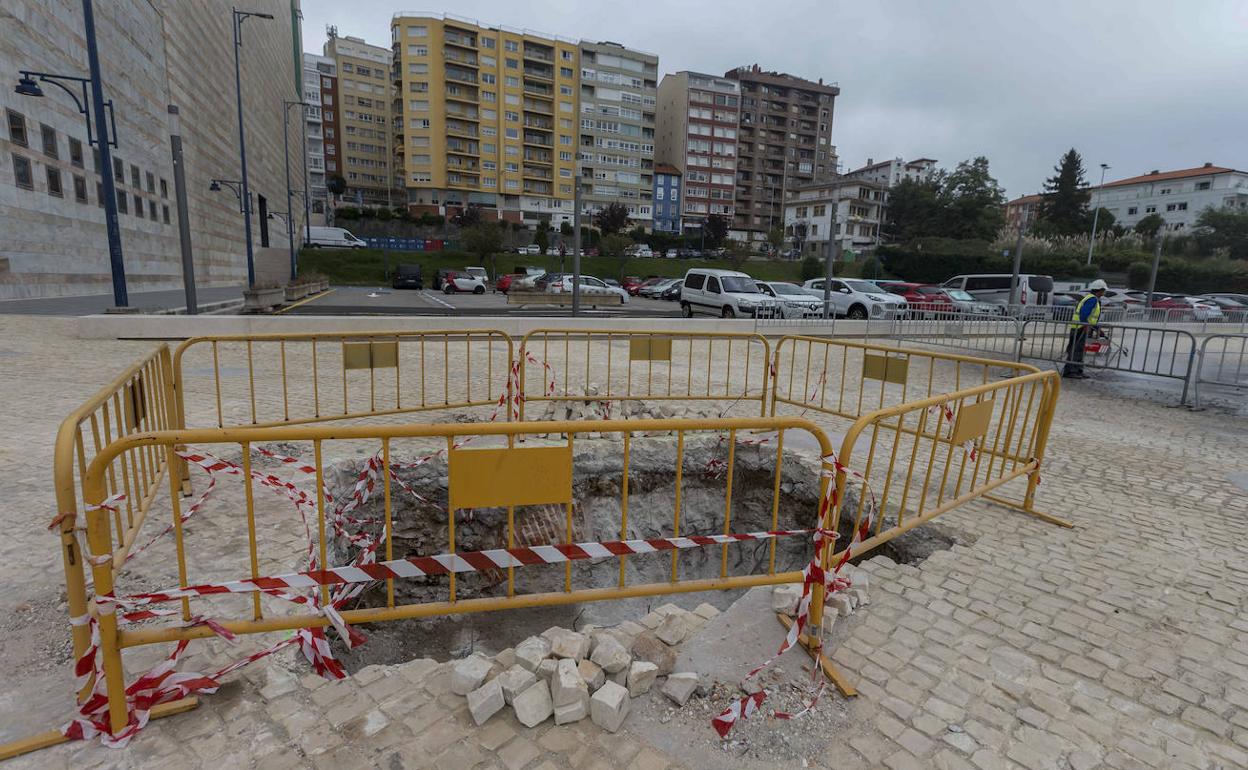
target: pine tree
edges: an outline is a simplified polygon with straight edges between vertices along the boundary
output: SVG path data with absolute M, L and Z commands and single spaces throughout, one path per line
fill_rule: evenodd
M 1091 223 L 1091 213 L 1088 206 L 1091 195 L 1085 179 L 1081 155 L 1072 147 L 1062 158 L 1054 169 L 1055 175 L 1047 179 L 1039 217 L 1042 229 L 1055 234 L 1078 234 L 1089 230 Z

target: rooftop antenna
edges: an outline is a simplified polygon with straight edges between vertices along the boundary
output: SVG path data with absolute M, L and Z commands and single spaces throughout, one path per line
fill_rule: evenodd
M 326 30 L 327 36 L 331 39 L 338 37 L 338 33 L 336 25 L 326 25 Z

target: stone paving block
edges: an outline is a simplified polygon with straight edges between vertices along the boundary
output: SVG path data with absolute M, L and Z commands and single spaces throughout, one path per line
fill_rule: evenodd
M 489 675 L 494 665 L 494 660 L 480 653 L 476 653 L 454 664 L 451 677 L 451 691 L 458 695 L 466 695 L 470 692 L 479 688 Z
M 558 633 L 553 634 L 550 638 L 551 644 L 551 655 L 557 658 L 566 658 L 579 661 L 589 657 L 590 641 L 588 636 L 580 633 L 563 629 L 558 629 Z
M 536 674 L 517 663 L 511 667 L 497 678 L 507 705 L 511 705 L 516 695 L 523 691 L 536 682 L 538 678 Z
M 631 697 L 636 697 L 649 691 L 658 676 L 658 667 L 651 663 L 643 661 L 634 661 L 630 667 L 627 680 L 628 692 Z
M 616 673 L 621 670 L 627 668 L 632 659 L 632 655 L 618 640 L 611 636 L 603 634 L 598 636 L 598 641 L 590 658 L 591 661 L 600 667 L 608 674 Z
M 549 681 L 554 675 L 557 669 L 558 661 L 549 658 L 542 661 L 537 670 L 537 674 L 538 678 L 545 681 Z
M 693 611 L 694 614 L 705 620 L 710 620 L 716 617 L 720 612 L 717 608 L 710 604 L 705 602 L 698 605 Z
M 590 695 L 586 691 L 583 696 L 572 702 L 554 707 L 554 720 L 556 725 L 563 725 L 579 721 L 589 716 Z
M 699 677 L 697 673 L 685 672 L 687 673 L 674 673 L 668 676 L 661 689 L 662 693 L 678 705 L 683 707 L 699 686 Z
M 682 611 L 667 614 L 655 631 L 655 635 L 668 646 L 675 646 L 686 640 L 694 630 L 688 618 L 688 613 Z
M 606 675 L 602 668 L 595 663 L 589 660 L 584 660 L 579 662 L 578 667 L 578 672 L 587 685 L 591 693 L 595 691 L 603 685 L 606 680 Z
M 590 698 L 592 722 L 611 733 L 617 732 L 628 714 L 630 707 L 630 694 L 627 689 L 613 682 L 607 682 Z
M 536 672 L 540 664 L 550 653 L 551 647 L 548 641 L 540 637 L 529 637 L 517 645 L 514 652 L 517 663 L 530 671 Z
M 786 614 L 791 616 L 795 615 L 802 593 L 803 588 L 801 584 L 784 584 L 775 586 L 772 590 L 771 603 L 773 611 Z
M 550 688 L 547 682 L 539 680 L 515 697 L 512 704 L 517 720 L 527 727 L 534 727 L 553 715 L 553 705 Z
M 588 689 L 586 683 L 580 674 L 576 662 L 569 657 L 558 661 L 556 671 L 550 682 L 550 686 L 553 705 L 557 707 L 574 703 L 588 698 Z
M 473 720 L 478 726 L 482 725 L 506 705 L 502 687 L 497 677 L 467 695 L 468 708 Z
M 659 675 L 666 675 L 672 672 L 676 659 L 676 654 L 674 650 L 662 641 L 652 632 L 647 631 L 639 635 L 634 642 L 632 648 L 633 662 L 642 661 L 653 663 L 657 667 Z

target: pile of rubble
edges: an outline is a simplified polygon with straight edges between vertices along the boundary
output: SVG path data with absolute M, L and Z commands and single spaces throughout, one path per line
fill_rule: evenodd
M 451 690 L 467 698 L 471 716 L 479 726 L 510 705 L 518 721 L 531 728 L 552 717 L 557 725 L 575 722 L 587 717 L 607 731 L 616 733 L 629 713 L 631 699 L 643 695 L 657 685 L 662 693 L 681 707 L 697 692 L 709 693 L 711 682 L 695 673 L 673 671 L 677 657 L 673 648 L 694 636 L 719 610 L 705 603 L 690 612 L 669 603 L 662 606 L 642 618 L 640 623 L 629 621 L 610 628 L 584 627 L 580 632 L 553 627 L 491 657 L 478 653 L 459 661 L 452 669 Z
M 868 592 L 869 576 L 867 572 L 848 563 L 839 573 L 849 579 L 851 587 L 826 596 L 823 618 L 824 634 L 830 634 L 838 617 L 847 617 L 859 607 L 869 604 Z M 795 617 L 803 591 L 803 585 L 795 583 L 776 586 L 772 592 L 772 608 L 775 612 Z

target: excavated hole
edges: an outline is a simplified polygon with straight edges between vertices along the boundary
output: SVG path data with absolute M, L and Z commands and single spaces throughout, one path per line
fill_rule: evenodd
M 337 650 L 348 669 L 401 662 L 419 657 L 456 658 L 481 650 L 489 655 L 554 625 L 579 628 L 589 624 L 605 626 L 639 618 L 654 607 L 670 601 L 690 608 L 704 601 L 726 610 L 745 590 L 736 589 L 395 621 L 364 626 L 369 642 L 353 651 Z M 577 440 L 573 460 L 573 542 L 621 540 L 622 442 L 613 438 Z M 445 554 L 448 542 L 446 461 L 440 456 L 416 468 L 398 471 L 402 481 L 424 499 L 392 486 L 393 557 Z M 630 446 L 627 539 L 666 537 L 673 533 L 676 439 L 665 437 L 634 437 Z M 724 528 L 726 468 L 713 463 L 727 460 L 727 438 L 691 436 L 685 440 L 681 490 L 681 534 L 720 534 Z M 766 574 L 774 541 L 776 571 L 800 570 L 811 556 L 812 543 L 806 536 L 678 550 L 675 563 L 681 580 L 718 578 L 725 552 L 728 575 Z M 739 533 L 772 530 L 775 446 L 738 445 L 735 455 L 730 531 Z M 818 508 L 819 466 L 812 454 L 785 451 L 779 497 L 778 528 L 813 528 Z M 458 552 L 506 547 L 507 509 L 460 511 L 455 526 Z M 514 511 L 516 546 L 563 542 L 566 528 L 565 506 L 519 506 Z M 870 553 L 913 564 L 938 549 L 950 547 L 956 538 L 928 524 Z M 666 582 L 672 578 L 673 552 L 631 555 L 623 559 L 625 585 Z M 517 595 L 563 591 L 568 567 L 557 564 L 515 568 L 513 589 Z M 619 585 L 621 560 L 611 558 L 571 563 L 572 588 L 603 588 Z M 449 576 L 394 581 L 395 605 L 449 600 Z M 461 573 L 455 578 L 456 599 L 507 596 L 507 570 L 485 572 Z M 355 459 L 327 467 L 327 480 L 336 499 L 347 497 L 364 465 Z M 348 608 L 385 606 L 387 586 L 382 582 L 369 587 Z M 384 519 L 384 510 L 380 493 L 350 515 L 358 519 Z M 329 564 L 348 564 L 356 550 L 341 538 L 331 543 Z M 847 491 L 846 510 L 856 509 L 857 493 Z M 844 522 L 840 542 L 849 542 L 851 522 Z M 409 459 L 395 453 L 391 461 L 398 466 Z M 378 526 L 363 528 L 374 535 Z

